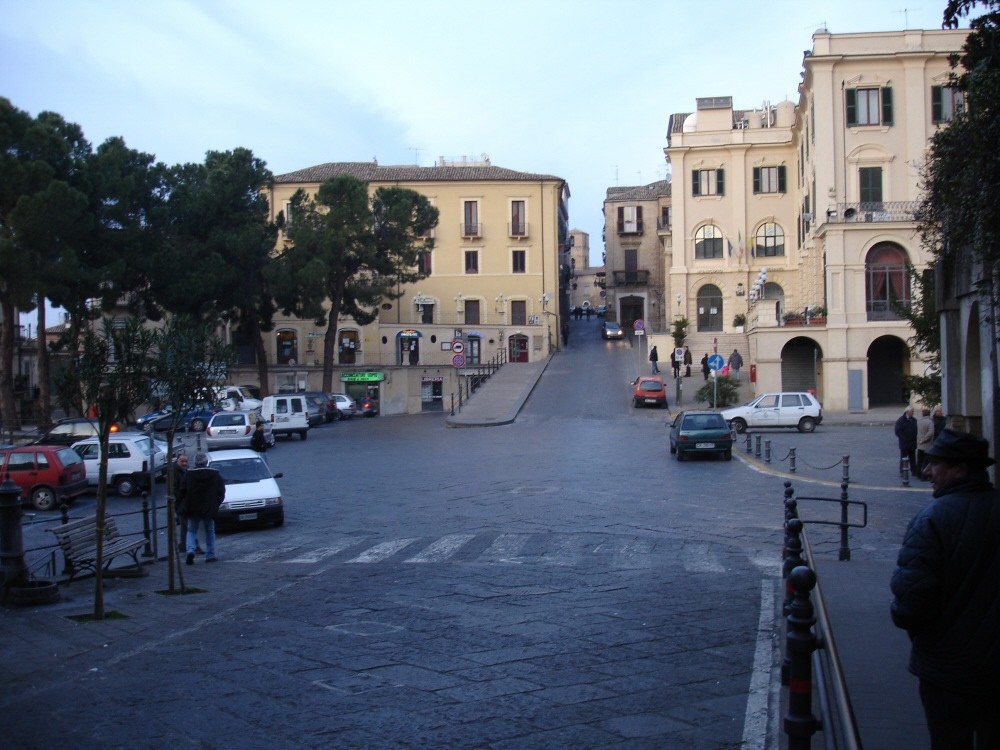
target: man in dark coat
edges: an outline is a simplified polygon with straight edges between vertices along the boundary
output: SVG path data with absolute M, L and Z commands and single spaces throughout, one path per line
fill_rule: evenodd
M 890 609 L 894 623 L 908 632 L 912 643 L 909 670 L 919 678 L 919 688 L 933 748 L 1000 748 L 1000 555 L 1000 497 L 984 470 L 995 462 L 988 456 L 989 444 L 981 438 L 945 428 L 926 453 L 934 500 L 914 517 L 906 531 L 891 584 L 894 599 Z
M 900 474 L 903 474 L 903 458 L 908 459 L 910 473 L 916 472 L 916 455 L 918 431 L 918 424 L 914 416 L 914 408 L 908 405 L 903 414 L 896 420 L 894 431 L 897 438 L 900 455 Z
M 213 562 L 217 560 L 215 545 L 215 529 L 214 518 L 219 507 L 225 499 L 225 484 L 218 471 L 208 467 L 208 457 L 204 452 L 195 455 L 195 468 L 188 471 L 183 479 L 183 507 L 187 520 L 187 551 L 186 564 L 193 565 L 197 544 L 197 532 L 199 524 L 204 525 L 206 541 L 206 562 Z

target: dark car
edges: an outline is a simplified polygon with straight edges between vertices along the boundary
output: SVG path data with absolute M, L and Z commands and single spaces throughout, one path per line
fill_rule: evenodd
M 720 413 L 707 411 L 688 411 L 678 413 L 670 426 L 669 435 L 669 449 L 671 454 L 676 454 L 677 461 L 683 461 L 689 455 L 701 453 L 719 454 L 726 460 L 731 460 L 734 437 L 729 426 Z
M 31 444 L 58 445 L 70 446 L 81 440 L 99 436 L 98 420 L 89 418 L 81 417 L 79 418 L 67 418 L 59 421 L 47 430 L 38 438 Z M 118 424 L 112 424 L 111 432 L 118 432 L 120 428 Z
M 633 383 L 633 403 L 636 408 L 647 405 L 663 408 L 668 408 L 666 386 L 662 379 L 656 376 L 640 376 Z
M 621 325 L 615 322 L 605 320 L 601 326 L 601 337 L 606 340 L 613 339 L 623 339 L 624 335 Z
M 305 399 L 308 421 L 311 428 L 336 418 L 333 413 L 336 409 L 335 405 L 324 392 L 303 392 L 299 394 Z M 331 405 L 328 411 L 328 403 Z M 328 413 L 331 415 L 328 419 Z
M 179 415 L 169 411 L 164 415 L 144 423 L 141 428 L 147 432 L 160 432 L 172 429 L 183 431 L 200 432 L 204 431 L 212 416 L 221 410 L 213 404 L 203 403 L 184 410 Z
M 0 449 L 0 476 L 6 476 L 20 487 L 21 502 L 29 501 L 38 511 L 54 510 L 62 501 L 68 503 L 88 490 L 85 464 L 73 448 L 57 445 L 31 445 L 12 448 Z

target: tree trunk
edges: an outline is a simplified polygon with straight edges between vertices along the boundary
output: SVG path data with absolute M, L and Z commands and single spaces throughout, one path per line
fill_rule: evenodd
M 16 315 L 16 308 L 9 299 L 2 299 L 0 303 L 0 413 L 2 413 L 3 427 L 8 433 L 12 433 L 18 426 L 16 407 L 13 390 L 13 380 L 14 332 L 17 326 Z
M 265 346 L 259 320 L 256 316 L 252 315 L 249 318 L 249 335 L 252 341 L 255 353 L 261 397 L 270 395 L 269 384 L 269 371 Z
M 51 362 L 46 337 L 46 303 L 43 297 L 38 307 L 38 325 L 36 334 L 38 363 L 38 380 L 39 394 L 35 406 L 37 413 L 38 424 L 44 426 L 51 424 L 51 397 L 50 388 L 51 376 L 50 368 Z

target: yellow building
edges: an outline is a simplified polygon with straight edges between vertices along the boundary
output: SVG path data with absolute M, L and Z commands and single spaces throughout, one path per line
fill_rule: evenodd
M 930 256 L 920 245 L 914 211 L 920 198 L 920 169 L 931 134 L 951 117 L 957 103 L 946 85 L 950 71 L 948 56 L 960 49 L 968 31 L 956 30 L 831 34 L 824 29 L 813 35 L 813 49 L 805 54 L 798 103 L 783 102 L 750 110 L 734 110 L 730 97 L 698 99 L 696 112 L 671 115 L 666 156 L 672 170 L 673 237 L 660 236 L 666 274 L 665 293 L 677 303 L 670 311 L 689 318 L 692 350 L 697 351 L 714 339 L 725 340 L 726 350 L 745 335 L 744 360 L 755 373 L 757 390 L 815 390 L 828 409 L 857 410 L 909 401 L 900 381 L 902 374 L 922 372 L 922 362 L 908 352 L 909 325 L 893 308 L 896 303 L 908 304 L 912 290 L 907 264 L 922 272 Z M 736 314 L 746 316 L 745 334 L 736 332 Z
M 400 298 L 383 301 L 377 322 L 363 327 L 349 319 L 338 321 L 337 374 L 345 391 L 357 397 L 368 394 L 379 399 L 382 414 L 447 408 L 465 379 L 473 377 L 490 361 L 531 362 L 543 359 L 559 347 L 559 334 L 566 298 L 568 231 L 568 186 L 561 178 L 496 167 L 488 162 L 441 162 L 432 167 L 381 166 L 374 162 L 328 163 L 277 176 L 269 198 L 273 217 L 287 209 L 292 195 L 300 188 L 313 194 L 326 179 L 348 174 L 368 183 L 372 192 L 382 186 L 405 187 L 426 196 L 440 213 L 432 250 L 420 260 L 428 276 L 420 282 L 400 288 Z M 322 374 L 322 331 L 311 320 L 279 319 L 268 347 L 272 391 L 320 389 Z
M 589 235 L 581 230 L 572 228 L 569 233 L 570 249 L 568 253 L 569 259 L 570 280 L 568 291 L 570 310 L 590 308 L 594 310 L 605 303 L 604 293 L 605 281 L 605 266 L 591 266 L 589 255 Z

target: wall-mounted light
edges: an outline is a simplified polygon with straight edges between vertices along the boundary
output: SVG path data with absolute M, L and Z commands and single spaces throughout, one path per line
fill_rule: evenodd
M 680 306 L 682 301 L 682 295 L 678 292 L 675 297 L 677 306 Z
M 736 286 L 736 296 L 745 296 L 745 291 L 744 284 L 740 281 Z

